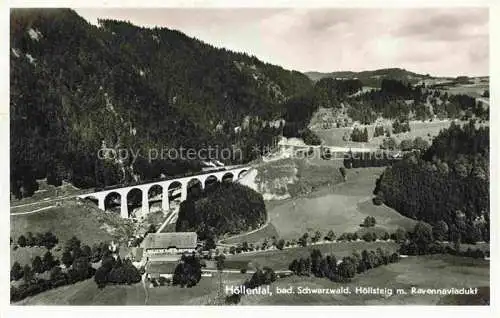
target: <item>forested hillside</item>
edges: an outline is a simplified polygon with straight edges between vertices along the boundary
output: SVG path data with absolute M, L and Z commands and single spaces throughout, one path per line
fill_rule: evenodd
M 316 72 L 306 72 L 305 74 L 314 81 L 318 81 L 325 78 L 338 79 L 357 79 L 361 81 L 364 86 L 376 87 L 380 87 L 382 79 L 389 79 L 407 82 L 415 84 L 422 79 L 431 78 L 429 74 L 424 75 L 415 73 L 401 68 L 388 68 L 384 69 L 372 70 L 358 72 L 348 71 L 341 71 L 328 73 Z
M 211 189 L 204 190 L 199 196 L 188 196 L 187 200 L 182 202 L 180 207 L 178 219 L 176 225 L 176 232 L 191 231 L 195 231 L 201 239 L 220 237 L 226 234 L 233 234 L 253 230 L 264 224 L 267 216 L 266 209 L 262 195 L 249 187 L 236 183 L 219 183 Z
M 439 228 L 443 240 L 458 241 L 473 243 L 480 241 L 489 241 L 490 214 L 489 207 L 489 127 L 475 127 L 475 123 L 473 121 L 462 127 L 455 124 L 444 130 L 435 138 L 431 147 L 423 155 L 413 154 L 387 168 L 377 183 L 375 192 L 386 204 L 406 216 L 431 223 Z
M 466 94 L 453 94 L 423 85 L 414 85 L 407 81 L 382 78 L 378 88 L 367 88 L 361 79 L 346 79 L 342 80 L 330 78 L 323 78 L 315 83 L 314 90 L 314 97 L 315 105 L 326 108 L 331 108 L 336 111 L 345 109 L 346 115 L 353 121 L 358 121 L 363 124 L 370 124 L 375 122 L 377 118 L 383 118 L 397 120 L 404 122 L 411 120 L 430 120 L 436 117 L 440 119 L 450 118 L 467 120 L 473 118 L 481 120 L 489 120 L 489 107 L 482 102 Z
M 36 188 L 35 178 L 48 177 L 50 183 L 57 184 L 64 179 L 80 187 L 104 186 L 139 178 L 143 179 L 200 169 L 197 162 L 164 161 L 151 163 L 144 160 L 150 149 L 200 147 L 204 145 L 233 146 L 243 151 L 242 161 L 251 160 L 256 154 L 250 150 L 255 146 L 267 146 L 283 129 L 283 118 L 287 117 L 287 102 L 290 97 L 307 94 L 313 84 L 304 74 L 261 62 L 254 57 L 217 48 L 167 28 L 147 29 L 116 21 L 100 21 L 99 27 L 90 24 L 70 9 L 11 10 L 10 64 L 11 190 L 18 197 L 29 196 Z M 97 160 L 96 152 L 104 147 L 139 152 L 142 159 L 133 164 L 131 160 Z M 304 127 L 294 127 L 293 135 Z

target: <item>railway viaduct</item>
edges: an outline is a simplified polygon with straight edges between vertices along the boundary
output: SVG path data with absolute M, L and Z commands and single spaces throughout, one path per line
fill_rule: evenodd
M 251 168 L 248 166 L 219 171 L 216 171 L 190 176 L 173 179 L 156 181 L 154 182 L 106 190 L 80 195 L 77 198 L 84 199 L 92 199 L 97 201 L 99 209 L 106 211 L 106 202 L 111 194 L 120 196 L 120 214 L 122 218 L 129 218 L 128 207 L 128 196 L 131 191 L 139 189 L 142 193 L 142 212 L 144 215 L 149 213 L 149 192 L 154 187 L 161 187 L 161 205 L 163 210 L 168 210 L 170 205 L 168 193 L 176 192 L 180 187 L 180 198 L 181 202 L 187 199 L 188 186 L 194 185 L 192 183 L 200 184 L 203 190 L 209 180 L 222 182 L 224 180 L 237 181 L 244 173 Z

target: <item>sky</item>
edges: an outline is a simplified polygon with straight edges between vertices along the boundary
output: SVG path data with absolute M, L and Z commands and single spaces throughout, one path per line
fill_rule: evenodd
M 439 76 L 483 76 L 489 74 L 489 9 L 477 8 L 305 8 L 266 8 L 258 9 L 236 8 L 207 8 L 203 9 L 173 8 L 136 9 L 126 8 L 82 8 L 75 11 L 94 25 L 98 18 L 125 20 L 137 25 L 147 27 L 165 27 L 179 31 L 213 45 L 257 56 L 260 60 L 302 72 L 311 71 L 327 72 L 338 71 L 358 71 L 394 67 L 404 68 L 414 72 Z

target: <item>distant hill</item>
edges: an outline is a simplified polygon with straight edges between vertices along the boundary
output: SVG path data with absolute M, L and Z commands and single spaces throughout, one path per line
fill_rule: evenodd
M 326 73 L 318 72 L 308 72 L 304 73 L 313 81 L 317 81 L 323 78 L 353 79 L 358 79 L 362 82 L 364 86 L 380 87 L 382 79 L 391 79 L 398 80 L 414 84 L 423 79 L 432 78 L 429 74 L 424 75 L 415 73 L 401 68 L 386 68 L 388 69 L 383 69 L 357 72 L 347 71 L 342 71 Z

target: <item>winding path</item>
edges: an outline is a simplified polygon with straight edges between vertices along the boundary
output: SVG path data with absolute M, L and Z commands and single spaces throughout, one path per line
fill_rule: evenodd
M 144 305 L 148 305 L 147 304 L 149 297 L 148 291 L 147 289 L 148 287 L 146 285 L 146 274 L 145 272 L 142 276 L 142 285 L 144 290 L 145 296 Z
M 236 246 L 237 244 L 224 243 L 224 241 L 234 239 L 245 236 L 250 235 L 254 233 L 262 230 L 271 223 L 269 216 L 268 216 L 266 221 L 263 225 L 258 228 L 248 232 L 237 234 L 236 235 L 225 238 L 222 239 L 217 242 L 217 245 L 226 246 Z
M 24 212 L 12 213 L 9 215 L 13 216 L 20 215 L 24 215 L 31 214 L 43 211 L 56 207 L 56 205 L 53 205 L 45 207 L 30 211 Z

